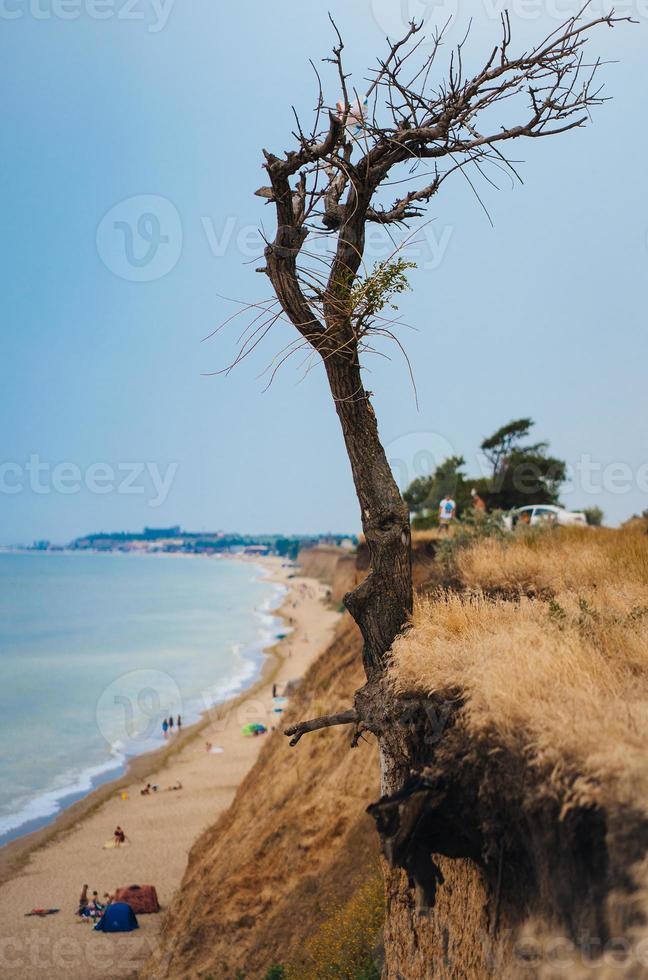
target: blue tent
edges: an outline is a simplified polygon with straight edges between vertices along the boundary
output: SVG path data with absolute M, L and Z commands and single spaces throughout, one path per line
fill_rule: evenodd
M 116 902 L 107 907 L 103 915 L 99 920 L 94 927 L 94 930 L 108 932 L 128 932 L 139 928 L 136 916 L 131 907 L 126 902 Z

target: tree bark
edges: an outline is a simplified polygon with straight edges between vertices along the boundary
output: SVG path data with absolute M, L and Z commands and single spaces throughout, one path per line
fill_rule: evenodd
M 378 680 L 384 673 L 387 655 L 394 640 L 405 624 L 412 610 L 411 538 L 408 509 L 395 482 L 379 436 L 376 416 L 362 382 L 357 355 L 331 355 L 324 360 L 329 383 L 342 429 L 361 512 L 362 525 L 370 556 L 371 572 L 357 589 L 345 596 L 344 602 L 360 629 L 364 640 L 363 661 L 368 681 Z

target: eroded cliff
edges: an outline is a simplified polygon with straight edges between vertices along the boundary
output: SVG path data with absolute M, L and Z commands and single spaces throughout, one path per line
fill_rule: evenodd
M 648 818 L 645 753 L 648 740 L 648 541 L 643 535 L 550 533 L 500 541 L 485 541 L 434 561 L 435 540 L 419 540 L 414 550 L 414 575 L 421 594 L 412 625 L 395 644 L 390 680 L 407 709 L 395 723 L 409 727 L 418 747 L 410 776 L 398 794 L 380 800 L 378 752 L 373 737 L 351 751 L 349 729 L 334 728 L 306 736 L 293 751 L 279 732 L 272 735 L 229 811 L 194 846 L 182 888 L 168 917 L 160 949 L 145 971 L 146 977 L 242 977 L 263 980 L 272 963 L 295 964 L 329 912 L 362 892 L 375 870 L 381 846 L 386 896 L 383 957 L 376 953 L 385 980 L 484 980 L 488 978 L 640 978 L 648 975 Z M 292 702 L 286 722 L 345 710 L 363 681 L 358 631 L 346 615 L 330 648 L 315 663 Z M 337 556 L 317 554 L 305 558 L 307 570 L 334 582 Z M 362 546 L 352 570 L 347 555 L 338 582 L 352 588 L 367 570 Z M 354 980 L 363 973 L 321 973 Z M 319 977 L 318 971 L 293 972 L 287 976 Z
M 348 730 L 336 729 L 315 734 L 290 750 L 287 739 L 278 731 L 269 736 L 257 762 L 241 786 L 229 811 L 194 844 L 180 891 L 167 916 L 160 947 L 144 972 L 145 977 L 234 977 L 237 969 L 250 978 L 262 977 L 273 962 L 287 962 L 312 933 L 327 912 L 353 895 L 377 864 L 379 843 L 365 807 L 380 794 L 376 746 L 364 742 L 351 752 Z M 349 617 L 344 618 L 330 647 L 313 666 L 292 700 L 286 721 L 347 707 L 363 679 L 356 629 Z

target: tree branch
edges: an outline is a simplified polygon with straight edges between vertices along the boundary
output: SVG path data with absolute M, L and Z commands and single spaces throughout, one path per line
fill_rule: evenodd
M 365 340 L 372 332 L 378 339 L 393 336 L 380 331 L 379 318 L 365 318 L 354 307 L 353 298 L 363 271 L 367 227 L 375 223 L 398 231 L 425 215 L 426 207 L 446 179 L 459 170 L 488 214 L 478 184 L 482 181 L 497 188 L 496 178 L 505 167 L 520 179 L 505 149 L 515 141 L 558 135 L 588 123 L 591 109 L 605 101 L 597 82 L 602 63 L 596 58 L 585 61 L 585 46 L 594 30 L 633 20 L 610 13 L 586 20 L 588 4 L 530 49 L 514 55 L 509 17 L 501 17 L 501 36 L 472 77 L 466 75 L 464 52 L 469 32 L 457 45 L 445 71 L 438 72 L 444 30 L 437 32 L 427 53 L 421 48 L 422 24 L 412 21 L 397 42 L 388 41 L 387 53 L 369 73 L 364 94 L 354 86 L 343 62 L 344 42 L 334 21 L 335 41 L 331 56 L 323 60 L 333 66 L 335 93 L 325 103 L 323 82 L 316 69 L 317 93 L 311 132 L 296 115 L 295 147 L 278 155 L 264 150 L 268 184 L 255 192 L 274 207 L 277 231 L 264 249 L 264 261 L 257 269 L 268 276 L 285 318 L 296 327 L 304 343 L 327 363 L 336 360 L 358 364 L 362 354 L 373 349 Z M 413 180 L 412 190 L 390 203 L 384 196 L 389 185 Z M 306 243 L 310 235 L 328 241 L 325 254 Z M 241 348 L 240 357 L 248 356 L 266 327 Z M 395 253 L 404 246 L 402 236 L 393 235 Z M 400 177 L 399 168 L 409 168 L 408 175 Z M 420 164 L 431 159 L 432 168 Z
M 335 715 L 325 716 L 307 721 L 301 722 L 285 730 L 284 735 L 291 737 L 290 746 L 295 746 L 304 734 L 322 729 L 342 725 L 353 724 L 359 722 L 359 717 L 356 709 L 350 709 L 346 711 Z
M 608 14 L 584 21 L 586 6 L 530 50 L 513 57 L 510 21 L 503 15 L 501 38 L 474 77 L 465 77 L 463 51 L 468 33 L 453 53 L 446 76 L 435 87 L 430 85 L 431 70 L 438 60 L 442 32 L 437 35 L 431 52 L 405 77 L 413 56 L 420 52 L 419 24 L 412 22 L 400 40 L 390 44 L 386 58 L 379 60 L 364 97 L 352 87 L 343 62 L 344 42 L 335 22 L 336 43 L 328 60 L 334 67 L 342 97 L 335 112 L 329 108 L 328 129 L 306 135 L 298 122 L 297 148 L 280 157 L 264 151 L 271 187 L 256 192 L 273 203 L 277 213 L 277 235 L 267 248 L 265 269 L 289 318 L 321 356 L 357 359 L 360 331 L 354 322 L 350 299 L 363 262 L 367 222 L 399 226 L 424 215 L 425 206 L 446 178 L 459 169 L 480 197 L 467 172 L 472 165 L 480 178 L 494 185 L 486 171 L 488 165 L 512 167 L 499 147 L 514 140 L 556 135 L 587 123 L 590 108 L 605 101 L 593 83 L 601 62 L 586 65 L 582 52 L 591 32 L 600 25 L 612 27 L 631 18 Z M 414 180 L 417 163 L 429 159 L 435 160 L 433 177 L 387 207 L 375 199 L 397 167 L 410 164 Z M 309 233 L 336 235 L 334 255 L 329 259 L 326 280 L 311 290 L 307 285 L 315 277 L 304 244 Z M 510 120 L 495 128 L 492 110 L 510 99 L 521 103 L 522 121 Z M 318 76 L 318 98 L 315 112 L 316 126 L 323 106 L 322 83 Z M 299 174 L 297 186 L 291 186 L 292 178 Z

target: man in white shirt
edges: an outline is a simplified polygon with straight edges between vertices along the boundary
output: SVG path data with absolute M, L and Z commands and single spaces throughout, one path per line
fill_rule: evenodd
M 453 499 L 448 494 L 440 501 L 439 508 L 439 524 L 441 530 L 447 532 L 451 523 L 455 516 L 456 509 L 456 505 Z

